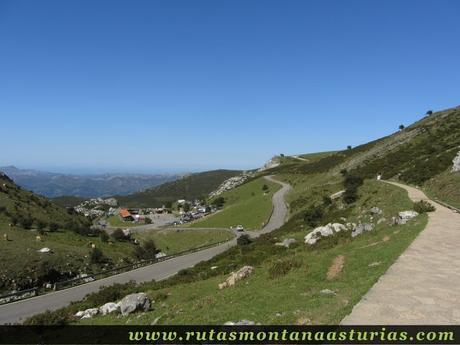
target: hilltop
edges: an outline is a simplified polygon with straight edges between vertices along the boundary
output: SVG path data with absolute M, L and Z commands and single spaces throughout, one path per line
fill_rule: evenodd
M 16 182 L 20 186 L 41 195 L 52 198 L 66 196 L 72 196 L 85 198 L 98 197 L 107 197 L 115 194 L 124 195 L 136 192 L 159 185 L 163 183 L 175 180 L 181 175 L 173 174 L 111 174 L 87 175 L 63 174 L 30 169 L 20 169 L 14 166 L 8 166 L 6 167 L 0 167 L 0 171 L 2 171 Z M 62 202 L 62 199 L 57 200 Z
M 233 170 L 215 170 L 191 174 L 175 181 L 169 182 L 147 190 L 125 196 L 115 196 L 119 204 L 128 207 L 160 207 L 166 203 L 170 203 L 180 199 L 193 200 L 201 197 L 205 197 L 217 188 L 221 183 L 230 178 L 239 175 L 243 171 Z

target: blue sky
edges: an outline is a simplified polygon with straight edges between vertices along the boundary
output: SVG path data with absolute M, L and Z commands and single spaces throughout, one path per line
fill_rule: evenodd
M 278 153 L 293 154 L 337 149 L 366 142 L 393 132 L 402 123 L 408 125 L 429 110 L 460 105 L 460 50 L 459 1 L 269 1 L 265 0 L 185 1 L 10 1 L 0 0 L 0 165 L 13 164 L 19 166 L 74 172 L 128 171 L 132 172 L 201 170 L 213 168 L 254 168 Z

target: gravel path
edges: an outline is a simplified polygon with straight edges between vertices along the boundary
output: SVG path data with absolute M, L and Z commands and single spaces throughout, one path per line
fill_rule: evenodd
M 460 324 L 460 214 L 430 200 L 436 206 L 436 211 L 429 214 L 429 221 L 426 227 L 407 249 L 352 310 L 351 314 L 344 318 L 341 323 L 345 325 L 362 324 L 390 324 L 394 325 L 427 324 Z M 407 190 L 410 198 L 414 201 L 429 200 L 423 192 L 415 188 L 400 184 L 390 183 Z
M 192 267 L 202 261 L 206 261 L 236 245 L 236 238 L 221 245 L 178 257 L 134 270 L 67 289 L 0 306 L 0 324 L 13 323 L 18 323 L 30 316 L 49 310 L 55 310 L 65 306 L 71 302 L 80 300 L 89 293 L 98 291 L 101 286 L 107 286 L 116 283 L 125 283 L 131 280 L 142 282 L 155 280 L 157 281 L 162 280 L 174 275 L 179 271 L 183 269 Z M 272 231 L 284 224 L 288 214 L 288 210 L 284 201 L 284 197 L 291 187 L 287 184 L 276 180 L 271 176 L 265 178 L 273 182 L 280 183 L 283 187 L 273 195 L 273 212 L 268 223 L 262 230 L 248 233 L 252 237 L 257 237 L 264 233 Z

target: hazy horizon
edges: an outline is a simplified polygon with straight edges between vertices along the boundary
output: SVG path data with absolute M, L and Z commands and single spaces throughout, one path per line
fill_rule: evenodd
M 202 0 L 192 2 L 176 0 L 161 1 L 13 1 L 0 1 L 0 108 L 2 127 L 0 164 L 48 170 L 98 172 L 200 171 L 220 168 L 249 169 L 258 167 L 274 155 L 336 150 L 358 145 L 395 132 L 400 124 L 407 125 L 419 119 L 429 110 L 438 110 L 459 105 L 460 70 L 458 66 L 460 28 L 457 24 L 460 2 L 448 0 L 439 1 L 305 1 L 221 2 Z

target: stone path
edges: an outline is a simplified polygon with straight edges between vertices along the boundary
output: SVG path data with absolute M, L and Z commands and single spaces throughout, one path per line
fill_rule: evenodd
M 436 206 L 436 211 L 429 214 L 429 221 L 427 226 L 412 243 L 407 249 L 352 310 L 351 314 L 344 318 L 341 323 L 345 325 L 368 324 L 388 324 L 397 325 L 420 324 L 460 324 L 460 214 L 430 200 Z M 407 190 L 410 198 L 414 201 L 429 200 L 423 192 L 415 188 L 392 182 L 391 183 Z

